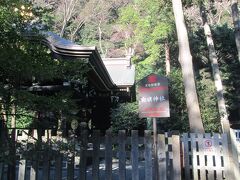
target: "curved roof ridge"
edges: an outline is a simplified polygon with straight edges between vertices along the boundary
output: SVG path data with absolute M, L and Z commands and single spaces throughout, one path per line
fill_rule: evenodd
M 113 74 L 106 65 L 100 55 L 98 51 L 96 46 L 84 46 L 76 44 L 73 42 L 69 40 L 62 38 L 56 34 L 52 32 L 41 32 L 41 34 L 44 37 L 40 39 L 44 44 L 48 46 L 51 51 L 59 57 L 78 58 L 87 58 L 89 59 L 89 63 L 92 69 L 92 75 L 94 75 L 99 81 L 99 82 L 94 82 L 97 86 L 101 86 L 101 88 L 100 89 L 109 91 L 110 90 L 114 90 L 119 88 L 118 85 L 122 85 L 122 83 L 124 84 L 123 79 L 119 82 L 115 81 L 116 77 L 113 76 Z M 126 86 L 133 85 L 134 81 L 135 80 L 131 79 L 135 77 L 130 77 L 132 82 L 126 81 Z M 38 36 L 35 34 L 30 34 L 26 35 L 32 39 Z M 135 74 L 135 67 L 131 69 L 132 72 L 128 75 L 132 75 L 131 76 Z M 125 76 L 121 78 L 130 78 Z M 125 59 L 127 58 L 123 58 L 121 59 Z

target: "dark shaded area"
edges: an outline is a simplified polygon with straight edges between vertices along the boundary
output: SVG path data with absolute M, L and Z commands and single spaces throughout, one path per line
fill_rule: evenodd
M 99 98 L 95 98 L 95 100 L 92 111 L 92 121 L 94 129 L 96 129 L 105 130 L 109 128 L 111 124 L 110 123 L 110 114 L 111 102 L 110 98 L 98 97 Z

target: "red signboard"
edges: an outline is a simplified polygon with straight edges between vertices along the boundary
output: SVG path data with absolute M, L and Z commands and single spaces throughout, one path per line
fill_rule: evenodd
M 139 102 L 139 116 L 140 118 L 147 117 L 168 117 L 170 116 L 169 107 L 168 84 L 168 79 L 165 77 L 160 76 L 155 74 L 151 74 L 139 81 L 139 89 L 138 87 L 139 96 L 138 100 Z

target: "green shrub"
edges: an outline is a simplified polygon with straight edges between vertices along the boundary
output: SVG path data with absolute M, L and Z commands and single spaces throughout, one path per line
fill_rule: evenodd
M 138 116 L 138 107 L 137 102 L 132 102 L 134 103 L 122 103 L 117 106 L 117 107 L 112 109 L 111 112 L 112 128 L 113 132 L 117 132 L 119 130 L 125 130 L 129 131 L 134 129 L 138 129 L 138 130 L 144 127 L 145 127 L 145 119 L 140 119 Z

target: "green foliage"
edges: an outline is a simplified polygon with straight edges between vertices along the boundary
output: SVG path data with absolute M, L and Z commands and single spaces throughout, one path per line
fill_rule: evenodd
M 16 128 L 29 128 L 34 121 L 35 119 L 35 113 L 31 111 L 25 109 L 21 107 L 16 107 L 17 111 L 17 113 L 15 117 L 16 117 Z M 10 121 L 11 120 L 7 121 L 7 125 L 10 129 L 11 128 L 11 124 Z M 11 118 L 11 116 L 7 116 L 10 118 Z
M 174 23 L 173 16 L 169 2 L 165 2 L 160 0 L 148 1 L 141 0 L 130 6 L 123 8 L 120 14 L 120 22 L 123 26 L 128 27 L 133 27 L 134 35 L 127 42 L 130 46 L 134 46 L 135 42 L 142 44 L 144 48 L 144 53 L 140 56 L 134 57 L 133 61 L 136 65 L 136 79 L 139 80 L 151 73 L 165 74 L 165 54 L 164 43 L 170 43 L 171 48 L 172 46 L 171 52 L 177 52 L 176 46 L 174 46 L 174 41 L 173 31 Z M 181 72 L 179 69 L 179 64 L 174 62 L 178 59 L 174 56 L 170 63 L 176 68 L 172 68 L 171 73 L 169 77 L 170 93 L 169 91 L 170 101 L 171 117 L 165 119 L 161 121 L 161 129 L 168 130 L 174 130 L 172 129 L 183 131 L 188 130 L 188 121 L 185 98 Z
M 190 41 L 191 47 L 193 54 L 193 60 L 195 68 L 196 76 L 196 83 L 199 102 L 201 114 L 201 117 L 203 121 L 205 132 L 219 132 L 220 128 L 220 118 L 218 110 L 216 94 L 216 90 L 213 79 L 212 74 L 211 65 L 209 59 L 209 54 L 206 41 L 206 37 L 205 37 L 203 29 L 201 29 L 197 28 L 197 31 L 191 32 L 190 37 Z
M 134 3 L 122 8 L 119 15 L 119 19 L 118 23 L 122 25 L 125 29 L 133 29 L 133 35 L 125 40 L 125 44 L 129 47 L 133 47 L 139 44 L 143 45 L 144 51 L 140 56 L 136 56 L 133 60 L 136 65 L 137 71 L 136 79 L 139 80 L 149 74 L 154 72 L 157 73 L 163 73 L 164 70 L 159 70 L 164 64 L 164 44 L 167 40 L 169 35 L 172 33 L 173 25 L 173 18 L 171 10 L 171 6 L 167 3 L 161 0 L 139 0 Z
M 180 69 L 173 68 L 169 76 L 169 88 L 170 110 L 170 118 L 163 119 L 161 125 L 161 129 L 168 130 L 178 130 L 182 132 L 186 132 L 189 131 L 189 127 L 187 111 L 184 89 L 182 81 L 182 74 Z M 220 128 L 220 119 L 217 107 L 216 95 L 214 83 L 209 72 L 202 72 L 200 77 L 197 80 L 197 92 L 198 92 L 201 115 L 203 121 L 204 127 L 206 132 L 218 132 Z
M 129 131 L 135 129 L 139 129 L 141 125 L 142 126 L 145 125 L 145 119 L 140 119 L 138 116 L 138 106 L 136 102 L 132 103 L 122 103 L 118 105 L 118 107 L 112 109 L 111 116 L 112 124 L 112 128 L 113 132 L 117 132 L 119 130 L 125 130 Z
M 219 132 L 220 128 L 220 117 L 218 111 L 217 101 L 216 96 L 216 90 L 213 79 L 212 74 L 211 65 L 209 59 L 209 54 L 206 41 L 206 36 L 205 38 L 203 29 L 197 29 L 197 31 L 192 32 L 190 35 L 190 42 L 193 56 L 193 60 L 195 68 L 196 76 L 196 83 L 199 102 L 201 114 L 201 117 L 203 121 L 204 127 L 206 132 Z
M 239 71 L 240 67 L 240 64 L 237 57 L 237 49 L 235 43 L 234 34 L 234 30 L 225 24 L 225 25 L 215 27 L 213 30 L 213 34 L 216 45 L 216 49 L 218 54 L 219 60 L 219 64 L 223 83 L 225 92 L 224 93 L 227 105 L 228 105 L 229 117 L 230 121 L 239 121 L 240 114 L 237 112 L 239 112 L 240 92 L 240 75 Z
M 138 24 L 140 20 L 140 19 L 139 15 L 140 16 L 138 11 L 134 11 L 134 6 L 132 5 L 130 5 L 120 9 L 119 16 L 119 20 L 118 20 L 120 24 L 129 25 L 136 25 Z
M 197 82 L 197 87 L 201 112 L 201 116 L 203 121 L 205 132 L 219 132 L 220 128 L 221 130 L 220 118 L 218 110 L 217 103 L 216 91 L 214 83 L 211 77 L 211 73 L 203 71 L 200 75 L 201 75 Z
M 11 114 L 13 106 L 16 106 L 16 113 L 17 127 L 25 127 L 36 122 L 35 112 L 41 112 L 46 113 L 51 111 L 55 113 L 61 111 L 66 112 L 77 105 L 71 100 L 73 91 L 53 93 L 49 96 L 43 93 L 34 93 L 25 90 L 34 84 L 41 85 L 54 83 L 60 80 L 60 82 L 64 80 L 69 81 L 75 80 L 80 81 L 83 86 L 86 82 L 86 76 L 85 76 L 89 69 L 82 59 L 75 61 L 59 59 L 61 60 L 53 59 L 49 50 L 37 41 L 30 40 L 26 38 L 26 34 L 31 33 L 39 34 L 34 27 L 33 22 L 42 22 L 38 20 L 42 12 L 38 9 L 34 9 L 31 4 L 26 3 L 23 1 L 19 2 L 13 0 L 9 1 L 3 1 L 0 5 L 0 43 L 0 65 L 0 107 L 1 115 L 6 112 L 7 120 L 11 120 Z M 43 37 L 35 37 L 37 39 Z
M 187 131 L 189 130 L 189 126 L 188 119 L 186 103 L 184 92 L 184 89 L 182 81 L 182 74 L 180 69 L 177 69 L 173 68 L 169 76 L 169 91 L 170 111 L 170 118 L 165 118 L 167 119 L 162 120 L 161 129 L 164 129 L 165 131 L 172 130 L 178 130 L 182 132 Z
M 194 63 L 197 79 L 197 85 L 200 105 L 202 118 L 204 123 L 205 130 L 208 132 L 213 131 L 219 131 L 220 127 L 220 119 L 218 111 L 216 96 L 217 93 L 213 80 L 211 65 L 209 61 L 209 54 L 207 46 L 206 39 L 203 29 L 199 29 L 199 25 L 195 28 L 191 28 L 192 32 L 190 34 L 190 40 Z M 234 33 L 233 29 L 228 26 L 229 21 L 225 21 L 224 25 L 222 21 L 227 19 L 222 16 L 221 23 L 219 20 L 219 24 L 211 27 L 213 38 L 218 59 L 218 63 L 220 68 L 220 73 L 224 88 L 224 95 L 226 103 L 230 121 L 238 121 L 239 117 L 238 111 L 239 107 L 239 96 L 238 98 L 239 90 L 239 73 L 238 73 L 240 66 L 237 60 L 237 54 L 234 37 Z M 211 16 L 212 12 L 209 12 L 209 16 Z M 193 24 L 196 22 L 192 22 Z

